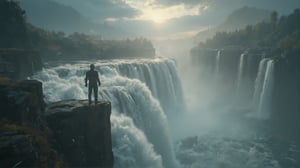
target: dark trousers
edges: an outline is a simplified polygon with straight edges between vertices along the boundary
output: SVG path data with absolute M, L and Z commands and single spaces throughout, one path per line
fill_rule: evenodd
M 97 86 L 92 85 L 89 85 L 88 90 L 88 94 L 89 104 L 91 104 L 91 100 L 92 90 L 94 93 L 94 97 L 95 103 L 97 103 L 98 97 L 98 86 L 96 85 Z

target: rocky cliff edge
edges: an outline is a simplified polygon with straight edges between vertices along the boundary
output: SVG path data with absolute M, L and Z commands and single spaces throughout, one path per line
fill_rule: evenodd
M 111 127 L 110 123 L 111 105 L 109 101 L 100 101 L 98 104 L 89 106 L 87 100 L 66 100 L 46 105 L 43 100 L 42 83 L 32 80 L 30 81 L 17 81 L 5 83 L 0 82 L 0 161 L 0 165 L 6 167 L 101 167 L 110 168 L 113 164 L 113 157 L 111 139 Z

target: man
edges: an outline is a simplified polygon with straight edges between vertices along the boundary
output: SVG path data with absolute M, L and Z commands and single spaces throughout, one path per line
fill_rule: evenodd
M 89 104 L 91 104 L 91 97 L 92 91 L 94 92 L 94 96 L 95 104 L 97 104 L 98 96 L 98 84 L 100 87 L 101 83 L 99 77 L 98 72 L 94 70 L 95 68 L 94 64 L 92 64 L 90 65 L 90 69 L 87 73 L 86 71 L 85 84 L 86 88 L 87 86 L 87 81 L 89 81 L 88 90 L 88 94 Z

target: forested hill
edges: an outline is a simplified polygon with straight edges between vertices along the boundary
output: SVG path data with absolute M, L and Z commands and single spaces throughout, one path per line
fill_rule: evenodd
M 246 6 L 236 10 L 229 15 L 224 23 L 220 25 L 217 29 L 219 32 L 220 30 L 227 31 L 233 31 L 238 29 L 242 29 L 246 27 L 248 25 L 254 25 L 260 22 L 266 20 L 264 21 L 268 20 L 268 16 L 270 15 L 271 11 L 266 10 L 253 7 L 248 7 Z
M 278 16 L 277 12 L 273 12 L 270 17 L 269 21 L 263 21 L 253 26 L 249 25 L 244 29 L 239 30 L 232 32 L 221 32 L 217 33 L 214 37 L 210 39 L 205 42 L 200 42 L 197 47 L 202 48 L 222 48 L 226 46 L 239 46 L 245 48 L 252 48 L 263 47 L 272 48 L 279 51 L 284 52 L 295 53 L 300 51 L 300 24 L 299 20 L 300 16 L 300 9 L 295 9 L 292 13 L 286 16 Z
M 31 50 L 35 50 L 39 52 L 43 60 L 71 59 L 100 59 L 138 57 L 152 57 L 155 55 L 155 51 L 150 41 L 143 38 L 128 40 L 104 40 L 99 36 L 91 36 L 80 33 L 75 33 L 68 35 L 62 32 L 52 32 L 41 29 L 29 24 L 26 20 L 26 12 L 20 8 L 19 4 L 14 1 L 8 0 L 0 0 L 0 7 L 0 48 L 17 48 Z
M 236 30 L 243 29 L 248 25 L 254 25 L 260 22 L 265 20 L 265 21 L 269 19 L 269 15 L 271 14 L 271 11 L 266 10 L 253 7 L 249 7 L 245 6 L 245 7 L 240 8 L 232 12 L 222 24 L 218 26 L 213 28 L 209 28 L 209 29 L 198 33 L 195 37 L 197 41 L 203 41 L 209 38 L 211 38 L 218 32 L 231 32 Z

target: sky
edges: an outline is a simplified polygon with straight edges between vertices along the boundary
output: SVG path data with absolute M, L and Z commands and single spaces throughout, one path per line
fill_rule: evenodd
M 230 13 L 235 10 L 244 6 L 255 7 L 272 11 L 276 10 L 281 14 L 287 14 L 292 12 L 296 7 L 300 8 L 300 0 L 55 0 L 58 2 L 72 7 L 85 16 L 96 22 L 103 23 L 123 28 L 130 33 L 138 34 L 148 37 L 158 38 L 163 36 L 178 37 L 191 36 L 200 31 L 208 27 L 217 25 L 223 22 Z

